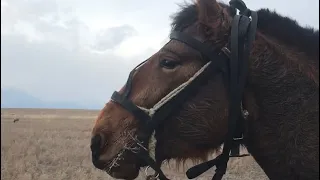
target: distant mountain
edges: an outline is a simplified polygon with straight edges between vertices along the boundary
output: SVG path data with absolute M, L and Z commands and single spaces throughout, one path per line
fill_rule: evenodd
M 1 108 L 47 108 L 68 109 L 100 109 L 101 107 L 97 105 L 89 105 L 89 107 L 83 106 L 76 103 L 68 102 L 52 102 L 44 101 L 29 94 L 21 90 L 12 88 L 8 89 L 9 88 L 2 88 L 1 91 Z

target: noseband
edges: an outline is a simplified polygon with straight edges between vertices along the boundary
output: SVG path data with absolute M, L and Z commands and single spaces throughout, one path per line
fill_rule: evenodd
M 115 91 L 110 99 L 119 104 L 124 108 L 135 116 L 139 120 L 139 124 L 137 132 L 137 138 L 139 142 L 135 144 L 139 149 L 138 156 L 142 158 L 145 162 L 157 172 L 159 180 L 168 180 L 160 168 L 160 164 L 154 159 L 149 156 L 148 149 L 145 148 L 152 134 L 161 122 L 162 122 L 183 104 L 188 98 L 193 93 L 204 83 L 208 81 L 209 77 L 218 73 L 223 73 L 225 80 L 225 85 L 228 89 L 229 107 L 228 131 L 224 143 L 223 151 L 219 156 L 212 160 L 202 163 L 191 168 L 186 173 L 188 178 L 191 179 L 200 175 L 212 167 L 216 165 L 216 172 L 212 179 L 215 180 L 221 180 L 226 171 L 228 161 L 230 157 L 239 157 L 239 147 L 243 140 L 244 119 L 246 114 L 242 109 L 242 98 L 246 80 L 248 67 L 248 61 L 251 47 L 255 37 L 258 18 L 257 13 L 248 9 L 242 0 L 231 0 L 229 3 L 231 7 L 238 9 L 240 14 L 234 16 L 232 23 L 230 40 L 228 44 L 218 52 L 214 51 L 208 46 L 186 34 L 175 31 L 170 34 L 170 39 L 179 41 L 193 48 L 198 51 L 208 60 L 206 65 L 204 66 L 190 79 L 171 92 L 161 100 L 151 109 L 146 109 L 135 105 L 129 98 L 131 92 L 132 80 L 135 72 L 145 61 L 138 65 L 130 74 L 126 84 L 124 92 L 121 94 Z

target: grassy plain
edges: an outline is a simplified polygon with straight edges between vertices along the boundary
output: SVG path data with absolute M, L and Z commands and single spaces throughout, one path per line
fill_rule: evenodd
M 105 180 L 112 179 L 104 172 L 94 168 L 91 162 L 89 143 L 91 129 L 99 111 L 91 110 L 77 110 L 55 109 L 1 109 L 1 179 L 4 180 Z M 242 158 L 233 158 L 229 165 L 227 173 L 224 180 L 234 179 L 251 180 L 263 180 L 268 179 L 261 169 L 251 157 L 244 157 Z M 175 180 L 180 180 L 187 179 L 184 173 L 188 167 L 191 167 L 191 163 L 186 163 L 183 167 L 177 168 L 173 161 L 172 163 L 163 165 L 164 170 L 170 179 Z M 212 169 L 211 173 L 207 173 L 196 179 L 211 179 Z M 138 179 L 145 179 L 144 172 L 142 169 Z M 14 118 L 19 118 L 18 122 L 13 123 Z

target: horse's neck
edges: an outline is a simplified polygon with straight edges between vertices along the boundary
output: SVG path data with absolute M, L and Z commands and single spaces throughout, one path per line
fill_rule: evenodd
M 288 54 L 280 54 L 278 53 L 286 47 L 280 45 L 276 47 L 265 39 L 265 37 L 258 37 L 252 54 L 254 58 L 251 60 L 248 90 L 245 96 L 245 105 L 251 115 L 248 121 L 248 142 L 246 145 L 249 151 L 268 175 L 270 179 L 288 179 L 299 178 L 306 179 L 319 177 L 319 143 L 318 145 L 319 137 L 319 100 L 319 88 L 316 82 L 291 64 Z

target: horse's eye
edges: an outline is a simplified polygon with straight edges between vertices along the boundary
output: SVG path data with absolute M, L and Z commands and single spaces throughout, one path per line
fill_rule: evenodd
M 173 69 L 180 64 L 179 63 L 178 61 L 177 61 L 165 59 L 164 59 L 160 61 L 160 66 L 167 69 Z

